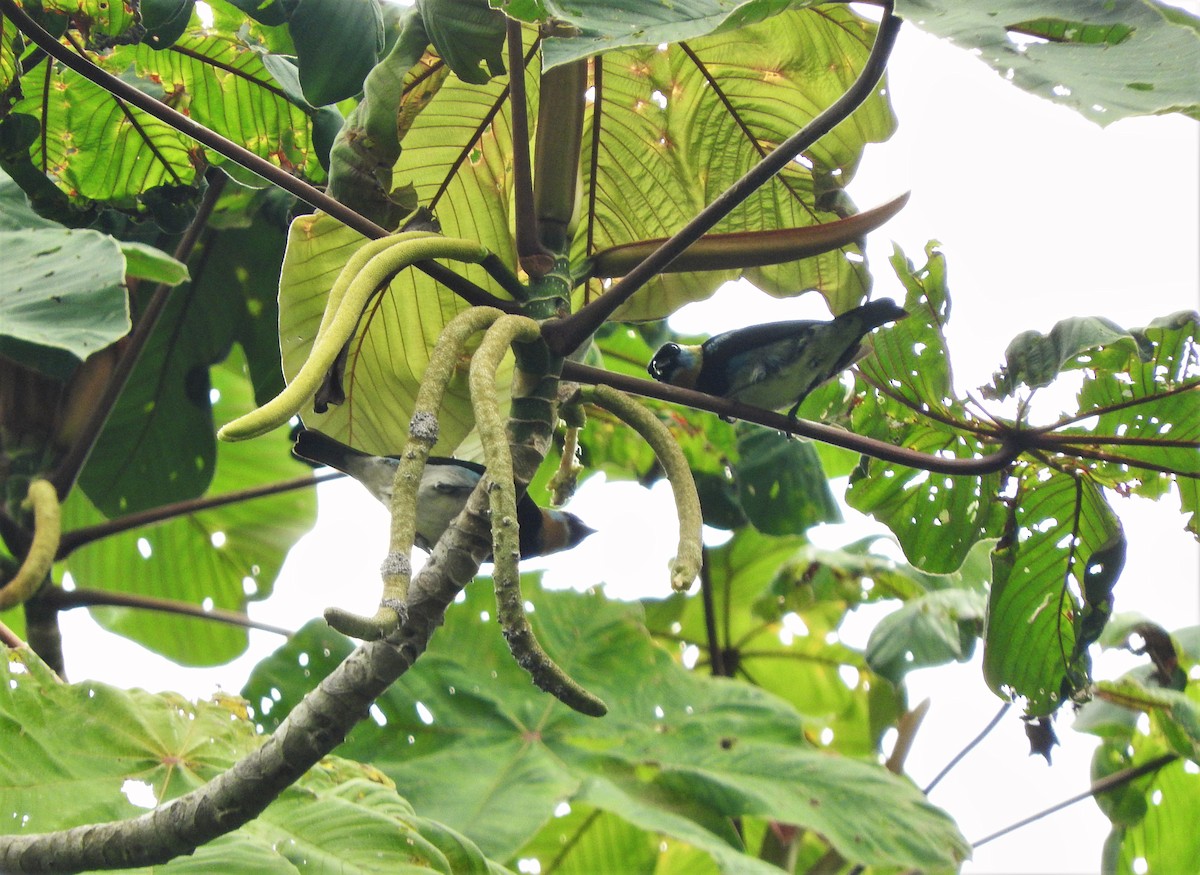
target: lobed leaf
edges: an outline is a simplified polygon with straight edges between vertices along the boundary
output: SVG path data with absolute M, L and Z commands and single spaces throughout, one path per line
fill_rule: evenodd
M 566 670 L 609 702 L 610 714 L 600 722 L 576 715 L 530 687 L 527 676 L 514 664 L 491 621 L 492 595 L 480 587 L 467 589 L 465 604 L 454 606 L 421 663 L 377 702 L 381 725 L 363 724 L 351 735 L 342 751 L 367 755 L 397 781 L 418 809 L 476 836 L 490 855 L 508 857 L 516 853 L 549 822 L 555 807 L 564 800 L 602 809 L 636 826 L 702 848 L 726 866 L 753 867 L 727 817 L 765 815 L 818 830 L 849 858 L 871 863 L 920 866 L 953 865 L 967 850 L 951 824 L 906 783 L 877 766 L 807 748 L 795 711 L 781 700 L 748 686 L 696 676 L 675 665 L 668 654 L 651 644 L 633 608 L 574 593 L 541 593 L 532 617 L 543 645 Z M 301 653 L 313 675 L 323 674 L 345 649 L 314 625 L 256 671 L 245 691 L 253 702 L 270 703 L 271 722 L 293 705 L 307 686 L 293 671 Z M 864 814 L 852 824 L 842 815 L 849 807 Z
M 173 693 L 153 694 L 140 690 L 125 691 L 95 683 L 64 685 L 27 651 L 14 651 L 0 663 L 0 722 L 21 727 L 20 733 L 10 733 L 0 757 L 0 786 L 4 786 L 6 811 L 0 832 L 44 832 L 89 823 L 119 820 L 144 813 L 147 804 L 156 805 L 197 788 L 258 747 L 262 740 L 246 717 L 244 702 L 228 697 L 212 702 L 192 703 Z M 446 827 L 418 816 L 376 770 L 329 756 L 286 791 L 256 820 L 162 867 L 165 871 L 247 873 L 352 871 L 362 873 L 498 873 L 507 871 L 487 860 L 473 843 Z
M 672 234 L 765 155 L 840 96 L 855 78 L 870 49 L 875 27 L 843 9 L 794 10 L 755 25 L 699 38 L 686 44 L 612 51 L 598 61 L 603 67 L 584 130 L 599 129 L 599 149 L 593 153 L 591 138 L 585 135 L 583 196 L 590 209 L 581 219 L 572 255 L 577 261 L 598 250 Z M 838 187 L 850 180 L 866 143 L 887 139 L 895 125 L 886 101 L 876 93 L 849 119 L 805 153 L 806 165 L 794 164 L 743 204 L 713 230 L 727 232 L 803 227 L 840 218 L 821 185 L 836 177 Z M 818 289 L 838 313 L 859 302 L 868 288 L 867 272 L 854 246 L 807 259 L 742 272 L 760 288 L 780 298 Z M 729 270 L 666 274 L 655 279 L 618 310 L 618 319 L 642 320 L 666 317 L 687 302 L 704 299 L 739 272 Z

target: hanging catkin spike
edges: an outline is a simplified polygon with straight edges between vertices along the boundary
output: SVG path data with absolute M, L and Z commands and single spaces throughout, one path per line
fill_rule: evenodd
M 518 664 L 529 673 L 535 685 L 581 713 L 599 717 L 607 713 L 607 706 L 568 676 L 545 652 L 537 641 L 525 614 L 519 576 L 519 536 L 516 498 L 511 451 L 496 394 L 495 375 L 503 356 L 514 342 L 528 343 L 540 340 L 540 328 L 534 320 L 518 316 L 504 316 L 490 328 L 472 361 L 470 372 L 470 389 L 477 423 L 485 453 L 493 534 L 493 577 L 497 601 L 497 615 L 509 648 Z

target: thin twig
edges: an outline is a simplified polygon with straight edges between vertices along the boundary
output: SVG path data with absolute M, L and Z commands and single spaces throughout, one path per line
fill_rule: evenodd
M 704 551 L 704 560 L 701 566 L 700 580 L 706 636 L 710 657 L 711 672 L 714 676 L 725 677 L 729 676 L 724 658 L 724 650 L 717 631 L 713 590 L 707 547 Z
M 972 848 L 978 848 L 1009 833 L 1058 811 L 1103 792 L 1125 784 L 1152 773 L 1181 758 L 1176 753 L 1168 753 L 1159 756 L 1139 766 L 1129 768 L 1108 776 L 1095 782 L 1085 791 L 999 830 L 972 843 Z
M 249 629 L 255 629 L 287 637 L 293 634 L 292 630 L 255 620 L 244 613 L 220 608 L 206 609 L 196 604 L 144 595 L 87 588 L 67 590 L 55 586 L 44 588 L 40 594 L 47 604 L 60 611 L 87 607 L 108 606 L 140 609 L 208 620 Z
M 231 504 L 312 486 L 318 483 L 345 477 L 341 472 L 326 472 L 321 474 L 307 475 L 280 482 L 212 496 L 171 503 L 76 530 L 63 534 L 55 560 L 64 559 L 77 549 L 102 538 L 147 525 L 220 507 Z
M 924 787 L 923 791 L 927 796 L 955 766 L 972 750 L 985 739 L 988 734 L 998 725 L 1004 716 L 1011 707 L 1011 703 L 1004 703 L 995 715 L 978 735 L 974 738 L 948 762 L 946 766 Z

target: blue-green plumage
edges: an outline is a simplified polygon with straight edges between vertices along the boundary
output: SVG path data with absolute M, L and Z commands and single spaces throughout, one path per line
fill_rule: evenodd
M 844 313 L 830 321 L 797 320 L 762 324 L 715 335 L 697 347 L 668 343 L 660 348 L 647 367 L 651 376 L 660 381 L 772 410 L 790 407 L 789 416 L 794 416 L 799 405 L 812 390 L 849 367 L 859 355 L 863 336 L 878 327 L 905 317 L 908 313 L 889 299 L 876 300 Z

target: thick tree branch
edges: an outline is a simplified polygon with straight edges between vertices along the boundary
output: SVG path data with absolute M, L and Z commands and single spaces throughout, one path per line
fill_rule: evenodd
M 602 296 L 567 318 L 545 325 L 544 336 L 553 351 L 564 356 L 573 352 L 624 302 L 740 204 L 824 135 L 849 116 L 871 93 L 883 73 L 900 28 L 901 20 L 893 14 L 892 3 L 888 1 L 869 56 L 859 77 L 840 98 L 746 173 Z
M 486 477 L 471 495 L 464 510 L 434 547 L 429 559 L 409 589 L 406 620 L 393 638 L 362 644 L 293 709 L 263 746 L 205 785 L 136 818 L 122 822 L 86 825 L 54 833 L 0 836 L 0 872 L 52 872 L 139 867 L 163 863 L 231 831 L 254 819 L 281 793 L 342 741 L 356 724 L 367 717 L 370 704 L 413 665 L 443 621 L 445 610 L 472 577 L 491 548 Z M 545 404 L 545 416 L 510 424 L 515 480 L 521 491 L 532 478 L 551 443 L 554 408 Z M 514 407 L 521 407 L 525 396 L 555 397 L 554 387 L 544 380 L 529 385 L 519 370 L 514 380 Z M 329 590 L 336 590 L 337 581 L 329 581 Z

